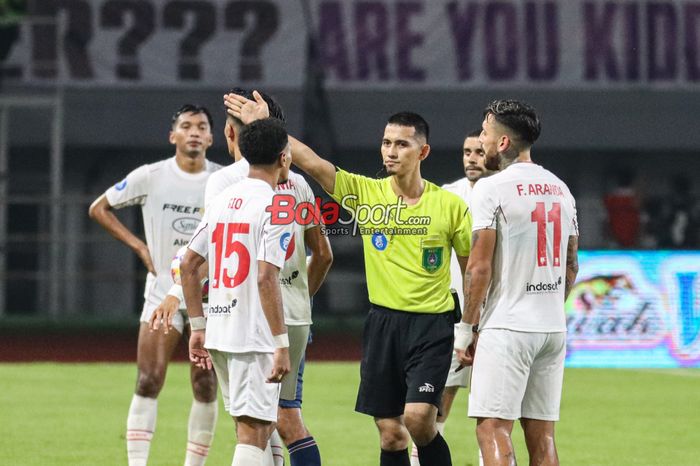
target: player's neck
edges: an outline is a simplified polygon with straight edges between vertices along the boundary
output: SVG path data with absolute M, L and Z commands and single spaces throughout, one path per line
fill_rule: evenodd
M 420 175 L 420 171 L 415 171 L 404 176 L 394 175 L 391 178 L 391 185 L 392 189 L 396 195 L 402 197 L 405 202 L 409 205 L 417 203 L 421 196 L 425 188 L 425 184 Z
M 175 159 L 177 164 L 180 169 L 187 173 L 195 174 L 200 172 L 204 170 L 206 161 L 204 153 L 195 157 L 188 156 L 177 153 Z
M 517 157 L 513 158 L 503 157 L 500 163 L 500 169 L 502 170 L 506 168 L 511 165 L 518 163 L 533 163 L 533 162 L 530 156 L 530 151 L 523 151 L 518 153 Z
M 251 165 L 249 171 L 248 177 L 252 179 L 257 179 L 263 181 L 269 185 L 273 190 L 276 188 L 279 177 L 279 171 L 272 171 L 268 169 L 263 168 L 259 166 Z

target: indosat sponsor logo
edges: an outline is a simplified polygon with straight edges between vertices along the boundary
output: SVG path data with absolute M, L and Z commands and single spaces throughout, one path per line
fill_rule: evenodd
M 557 293 L 562 282 L 562 280 L 560 276 L 557 281 L 552 283 L 546 283 L 542 282 L 536 283 L 526 283 L 526 294 L 533 294 L 552 293 Z

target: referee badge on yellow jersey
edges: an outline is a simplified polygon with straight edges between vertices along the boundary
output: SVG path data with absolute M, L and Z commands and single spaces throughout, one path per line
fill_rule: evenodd
M 432 273 L 439 269 L 443 263 L 443 255 L 444 247 L 438 238 L 434 237 L 428 237 L 421 239 L 420 243 L 422 252 L 422 267 L 427 271 Z

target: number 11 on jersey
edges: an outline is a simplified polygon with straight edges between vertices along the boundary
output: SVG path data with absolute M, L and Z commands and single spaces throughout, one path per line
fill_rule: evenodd
M 537 224 L 537 266 L 542 267 L 547 266 L 547 223 L 553 223 L 553 264 L 555 267 L 560 266 L 561 246 L 561 206 L 559 202 L 554 202 L 550 210 L 546 212 L 545 202 L 537 202 L 535 208 L 531 214 L 531 221 Z

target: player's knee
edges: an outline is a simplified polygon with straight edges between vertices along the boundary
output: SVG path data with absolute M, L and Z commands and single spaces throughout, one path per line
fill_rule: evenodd
M 163 386 L 166 372 L 165 367 L 161 368 L 155 368 L 148 370 L 140 370 L 138 375 L 136 391 L 137 394 L 144 397 L 156 398 Z
M 408 431 L 415 442 L 419 445 L 424 445 L 429 443 L 434 437 L 436 432 L 437 432 L 434 420 L 427 417 L 422 413 L 407 412 L 404 415 L 404 422 Z
M 381 446 L 382 450 L 395 451 L 402 450 L 408 447 L 409 439 L 410 441 L 409 433 L 403 425 L 397 422 L 389 425 L 385 423 L 376 423 L 379 429 Z
M 215 374 L 213 370 L 200 370 L 192 374 L 192 388 L 195 399 L 201 402 L 211 402 L 216 400 L 217 383 Z
M 300 417 L 296 416 L 286 416 L 280 413 L 276 428 L 285 445 L 287 445 L 310 436 L 310 434 Z M 280 410 L 281 413 L 284 410 Z

